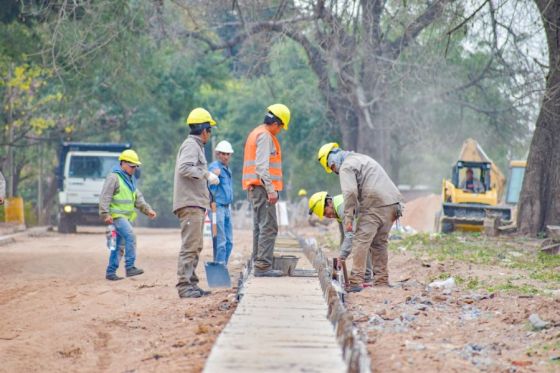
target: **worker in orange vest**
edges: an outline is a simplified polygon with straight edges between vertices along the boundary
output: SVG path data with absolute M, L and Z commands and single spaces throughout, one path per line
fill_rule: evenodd
M 276 136 L 283 130 L 288 130 L 291 115 L 288 107 L 282 104 L 273 104 L 267 108 L 267 112 L 264 119 L 264 123 L 255 128 L 249 135 L 245 145 L 242 184 L 243 190 L 248 190 L 248 198 L 253 208 L 253 251 L 252 256 L 254 263 L 254 273 L 256 277 L 282 277 L 283 272 L 272 268 L 275 241 L 278 231 L 278 227 L 275 204 L 278 200 L 278 192 L 283 190 L 281 146 Z

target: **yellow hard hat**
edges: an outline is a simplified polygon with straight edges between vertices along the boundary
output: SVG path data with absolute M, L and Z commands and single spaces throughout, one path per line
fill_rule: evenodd
M 119 157 L 119 161 L 124 161 L 137 165 L 141 165 L 138 154 L 133 150 L 131 149 L 127 149 L 122 152 Z
M 283 127 L 287 132 L 287 129 L 288 131 L 291 114 L 289 109 L 287 106 L 277 103 L 279 104 L 275 104 L 268 106 L 267 110 L 282 121 Z
M 339 147 L 338 143 L 328 143 L 323 145 L 319 150 L 317 156 L 317 158 L 320 163 L 324 168 L 327 173 L 332 173 L 332 171 L 329 166 L 328 168 L 327 161 L 330 152 L 334 149 L 339 148 Z
M 298 192 L 298 196 L 306 196 L 307 194 L 306 190 L 304 189 L 300 189 Z
M 216 125 L 216 123 L 209 112 L 205 109 L 200 107 L 193 109 L 189 114 L 186 120 L 186 124 L 189 125 L 194 125 L 208 123 L 212 126 Z
M 328 193 L 326 191 L 322 191 L 314 194 L 310 197 L 309 202 L 309 214 L 313 213 L 321 220 L 323 219 L 324 215 L 325 200 L 327 197 Z

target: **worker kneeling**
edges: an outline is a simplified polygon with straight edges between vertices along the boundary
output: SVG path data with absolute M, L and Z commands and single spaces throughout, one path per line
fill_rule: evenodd
M 349 292 L 360 292 L 363 288 L 367 254 L 371 253 L 375 277 L 373 286 L 389 286 L 388 266 L 388 254 L 387 250 L 389 233 L 393 223 L 400 215 L 402 196 L 383 168 L 375 160 L 365 155 L 340 149 L 337 143 L 328 143 L 321 147 L 316 157 L 327 173 L 334 173 L 339 175 L 341 188 L 345 204 L 343 223 L 345 232 L 353 232 L 354 216 L 357 215 L 355 234 L 352 241 L 353 263 Z
M 354 236 L 354 232 L 345 232 L 343 224 L 344 210 L 345 207 L 343 195 L 341 194 L 332 197 L 325 190 L 312 195 L 309 201 L 309 215 L 314 214 L 321 220 L 325 217 L 332 219 L 336 219 L 338 223 L 340 232 L 340 249 L 339 260 L 345 261 L 351 253 L 352 249 L 352 241 Z M 372 277 L 373 277 L 371 252 L 368 252 L 366 264 L 365 277 L 363 287 L 367 287 L 371 286 Z
M 122 152 L 119 157 L 120 165 L 116 166 L 106 178 L 100 195 L 99 208 L 99 213 L 106 224 L 113 224 L 117 233 L 116 244 L 110 251 L 109 263 L 106 272 L 106 279 L 113 281 L 123 279 L 116 274 L 122 254 L 120 248 L 124 243 L 125 253 L 125 265 L 127 277 L 139 275 L 143 273 L 142 269 L 135 267 L 136 253 L 136 238 L 131 223 L 137 218 L 135 207 L 151 219 L 155 218 L 157 214 L 144 199 L 142 194 L 136 186 L 135 170 L 141 165 L 138 155 L 134 150 L 129 149 Z

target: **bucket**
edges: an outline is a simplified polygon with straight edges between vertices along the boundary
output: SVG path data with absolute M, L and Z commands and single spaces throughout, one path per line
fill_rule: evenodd
M 23 198 L 19 197 L 12 197 L 6 199 L 5 204 L 5 223 L 15 223 L 19 225 L 25 225 L 24 214 L 24 207 Z
M 299 257 L 292 255 L 284 255 L 280 256 L 273 256 L 273 270 L 281 270 L 286 276 L 290 276 L 295 269 L 296 268 Z

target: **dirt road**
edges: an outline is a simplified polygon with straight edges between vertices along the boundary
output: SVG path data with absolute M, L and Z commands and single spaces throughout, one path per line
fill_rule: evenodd
M 180 235 L 178 230 L 137 229 L 137 266 L 145 270 L 145 274 L 115 282 L 105 281 L 104 275 L 108 257 L 102 230 L 93 228 L 84 233 L 63 236 L 53 232 L 37 237 L 22 236 L 14 243 L 0 247 L 0 372 L 64 371 L 109 371 L 118 372 L 171 371 L 196 372 L 201 370 L 214 341 L 235 308 L 235 289 L 214 291 L 211 296 L 203 299 L 180 300 L 175 290 L 177 257 Z M 236 230 L 234 252 L 229 266 L 236 279 L 246 253 L 251 249 L 246 243 L 251 241 L 250 232 Z M 211 255 L 211 242 L 206 240 L 202 258 L 208 260 Z M 202 287 L 206 287 L 203 267 L 199 264 L 198 272 Z M 121 266 L 118 273 L 123 276 L 124 270 Z

